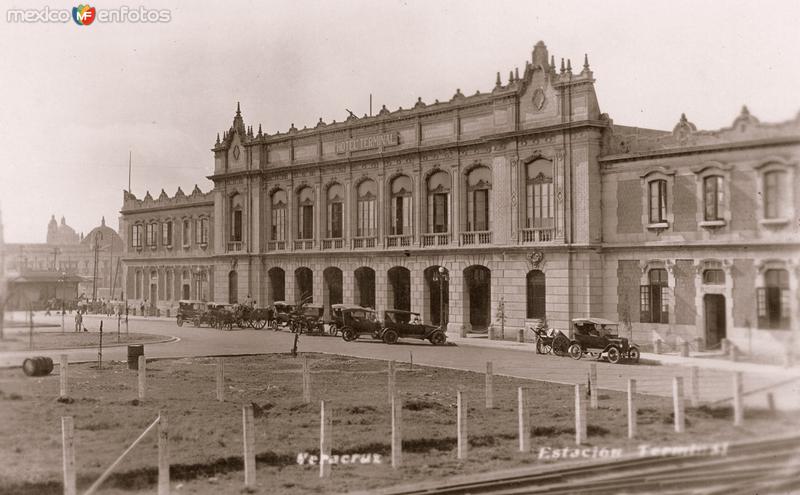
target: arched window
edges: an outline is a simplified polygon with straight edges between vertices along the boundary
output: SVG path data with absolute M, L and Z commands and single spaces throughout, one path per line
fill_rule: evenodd
M 392 181 L 391 186 L 391 235 L 411 235 L 413 232 L 413 203 L 412 194 L 413 190 L 411 180 L 408 176 L 399 176 Z
M 527 310 L 526 314 L 528 319 L 544 319 L 546 316 L 546 291 L 545 274 L 539 270 L 533 270 L 528 272 L 526 279 L 527 297 Z
M 491 171 L 485 167 L 478 167 L 470 172 L 467 179 L 468 206 L 467 217 L 467 232 L 473 232 L 490 231 L 490 202 L 491 180 Z
M 230 198 L 231 216 L 231 221 L 230 242 L 242 242 L 243 210 L 243 198 L 241 194 L 235 194 Z
M 640 316 L 641 322 L 660 323 L 668 323 L 669 303 L 669 291 L 667 273 L 665 269 L 657 268 L 649 270 L 648 277 L 649 284 L 640 286 Z
M 297 194 L 298 204 L 298 239 L 314 239 L 314 195 L 311 187 L 306 186 L 299 190 Z
M 332 184 L 327 191 L 327 233 L 326 237 L 331 238 L 343 238 L 343 210 L 344 190 L 341 184 Z
M 270 239 L 274 241 L 286 241 L 286 213 L 288 202 L 287 193 L 283 190 L 277 190 L 272 194 L 271 203 L 271 216 Z
M 428 195 L 427 202 L 428 232 L 433 233 L 444 233 L 449 231 L 450 205 L 450 177 L 445 171 L 437 171 L 428 178 L 427 189 Z
M 356 237 L 375 237 L 377 234 L 377 214 L 376 210 L 377 184 L 372 180 L 364 180 L 357 187 Z
M 769 269 L 764 272 L 764 287 L 757 288 L 757 306 L 758 322 L 759 328 L 770 329 L 790 329 L 790 305 L 789 272 L 784 269 Z
M 550 229 L 554 227 L 554 199 L 552 168 L 552 162 L 542 159 L 537 159 L 527 165 L 526 170 L 526 228 L 537 229 Z

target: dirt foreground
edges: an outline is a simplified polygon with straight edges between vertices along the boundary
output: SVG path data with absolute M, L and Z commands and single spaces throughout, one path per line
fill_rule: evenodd
M 485 409 L 484 374 L 397 364 L 397 391 L 403 399 L 403 466 L 395 471 L 390 464 L 390 425 L 386 362 L 320 354 L 308 355 L 312 373 L 312 403 L 302 402 L 302 358 L 274 355 L 225 358 L 225 402 L 215 400 L 215 358 L 193 358 L 148 362 L 147 400 L 140 404 L 137 398 L 137 375 L 123 363 L 109 363 L 100 371 L 92 364 L 70 365 L 69 372 L 71 402 L 59 402 L 58 368 L 48 377 L 26 378 L 19 369 L 0 370 L 0 493 L 29 494 L 61 494 L 61 416 L 74 417 L 78 490 L 86 489 L 163 410 L 168 415 L 172 493 L 240 494 L 243 487 L 242 404 L 253 404 L 255 416 L 258 494 L 330 493 L 368 489 L 425 480 L 441 480 L 450 476 L 562 461 L 553 452 L 574 447 L 574 387 L 495 376 L 495 409 Z M 733 428 L 731 409 L 687 408 L 687 433 L 674 434 L 672 422 L 672 403 L 669 399 L 637 395 L 640 440 L 627 441 L 626 394 L 600 390 L 600 409 L 589 409 L 589 455 L 638 452 L 642 445 L 656 446 L 723 443 L 773 432 L 797 430 L 800 420 L 794 415 L 749 410 L 743 427 Z M 152 433 L 126 459 L 104 485 L 103 493 L 153 492 L 157 476 L 156 436 Z M 319 399 L 330 400 L 333 406 L 333 453 L 349 462 L 334 465 L 331 479 L 319 480 L 319 467 L 308 462 L 319 450 Z M 517 389 L 528 386 L 531 402 L 531 453 L 517 452 Z M 456 460 L 456 389 L 461 388 L 468 400 L 469 459 Z

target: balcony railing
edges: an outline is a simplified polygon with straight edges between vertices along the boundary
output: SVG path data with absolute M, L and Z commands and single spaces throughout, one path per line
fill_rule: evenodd
M 232 241 L 227 243 L 227 251 L 230 252 L 237 252 L 242 250 L 243 244 L 241 241 Z
M 531 229 L 522 229 L 520 232 L 520 241 L 524 243 L 528 243 L 551 242 L 554 237 L 554 229 L 548 228 L 541 229 L 537 228 Z
M 422 247 L 439 246 L 445 246 L 450 244 L 450 238 L 451 238 L 449 233 L 427 233 L 422 235 L 421 241 Z
M 391 235 L 386 237 L 386 248 L 395 247 L 410 247 L 413 243 L 413 235 Z
M 475 231 L 473 232 L 465 232 L 461 234 L 461 245 L 476 245 L 491 244 L 492 240 L 492 231 Z
M 303 239 L 299 240 L 294 240 L 294 250 L 312 250 L 314 247 L 314 239 Z
M 355 249 L 371 248 L 375 248 L 377 244 L 377 237 L 356 237 L 352 239 L 352 248 Z
M 322 249 L 325 250 L 336 249 L 340 249 L 344 248 L 344 238 L 328 238 L 322 240 Z
M 286 250 L 286 241 L 268 241 L 268 250 L 271 251 L 281 251 Z

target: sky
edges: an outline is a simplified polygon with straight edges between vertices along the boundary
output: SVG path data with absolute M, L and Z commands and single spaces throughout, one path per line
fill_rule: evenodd
M 179 185 L 188 193 L 197 183 L 204 192 L 214 186 L 205 178 L 213 168 L 212 148 L 217 134 L 230 127 L 238 100 L 246 123 L 270 133 L 347 117 L 347 108 L 359 115 L 369 112 L 369 94 L 373 94 L 373 109 L 411 107 L 418 98 L 448 100 L 458 87 L 465 95 L 492 90 L 498 70 L 506 81 L 510 69 L 524 66 L 536 41 L 543 40 L 557 60 L 568 57 L 577 68 L 587 53 L 595 78 L 600 108 L 619 124 L 671 130 L 683 112 L 702 130 L 729 126 L 744 104 L 764 123 L 794 119 L 800 109 L 800 2 L 782 1 L 494 1 L 236 1 L 216 2 L 145 0 L 140 2 L 91 4 L 101 10 L 123 5 L 169 10 L 170 23 L 10 23 L 7 18 L 8 8 L 69 9 L 76 5 L 58 1 L 6 0 L 0 3 L 0 202 L 6 242 L 44 242 L 50 216 L 63 217 L 79 232 L 88 232 L 104 218 L 116 229 L 131 156 L 133 193 L 140 198 L 149 190 L 154 197 L 163 189 L 172 196 Z

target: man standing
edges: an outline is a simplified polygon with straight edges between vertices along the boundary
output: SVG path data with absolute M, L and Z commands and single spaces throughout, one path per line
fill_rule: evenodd
M 76 310 L 75 321 L 75 332 L 80 332 L 82 328 L 82 320 L 83 320 L 81 311 L 79 309 L 77 312 Z

